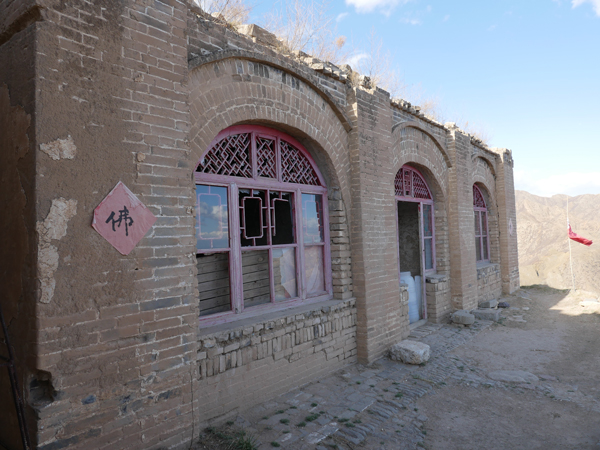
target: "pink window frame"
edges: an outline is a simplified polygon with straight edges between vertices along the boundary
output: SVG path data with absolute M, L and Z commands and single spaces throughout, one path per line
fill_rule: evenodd
M 227 187 L 228 191 L 230 245 L 227 250 L 229 254 L 231 311 L 200 317 L 199 322 L 201 326 L 208 326 L 255 316 L 265 313 L 286 309 L 297 305 L 317 302 L 332 299 L 333 293 L 328 214 L 322 214 L 324 241 L 322 245 L 323 253 L 325 288 L 323 293 L 308 297 L 306 293 L 306 284 L 304 278 L 304 251 L 302 206 L 301 199 L 303 193 L 322 196 L 323 211 L 328 211 L 328 203 L 326 183 L 315 162 L 302 144 L 289 135 L 267 127 L 250 125 L 231 126 L 220 132 L 210 144 L 207 152 L 221 140 L 231 135 L 249 133 L 251 142 L 250 164 L 252 165 L 252 178 L 194 172 L 195 184 Z M 295 234 L 295 244 L 290 244 L 257 246 L 241 247 L 240 226 L 240 212 L 239 203 L 239 189 L 252 189 L 293 193 L 293 203 Z M 291 247 L 296 248 L 296 276 L 298 297 L 290 300 L 267 303 L 244 309 L 243 302 L 243 278 L 241 260 L 241 251 L 262 250 L 269 250 L 269 265 L 271 294 L 274 298 L 274 285 L 272 261 L 272 249 Z M 286 141 L 300 151 L 310 164 L 317 177 L 319 185 L 312 185 L 286 182 L 282 182 L 282 174 L 280 144 L 281 140 Z M 275 140 L 277 177 L 274 179 L 257 176 L 256 140 L 258 136 Z M 272 226 L 271 213 L 267 214 L 268 228 Z M 197 254 L 214 253 L 212 249 L 208 251 L 197 251 Z M 266 202 L 271 206 L 268 197 Z
M 474 214 L 477 214 L 479 221 L 479 228 L 480 232 L 479 236 L 476 229 L 474 230 L 475 234 L 475 238 L 479 240 L 480 244 L 480 254 L 476 256 L 476 263 L 491 262 L 490 247 L 488 212 L 487 205 L 483 194 L 478 186 L 474 183 L 473 188 L 473 202 Z M 477 197 L 476 192 L 479 194 L 485 206 L 483 207 L 477 205 L 476 202 Z M 484 258 L 484 251 L 483 238 L 486 237 L 486 242 L 487 258 Z M 483 225 L 485 221 L 485 235 L 483 232 Z
M 436 253 L 435 216 L 434 200 L 429 187 L 421 172 L 409 165 L 405 165 L 398 171 L 404 178 L 404 173 L 407 172 L 414 176 L 414 174 L 421 178 L 427 189 L 429 199 L 417 198 L 411 195 L 410 196 L 402 195 L 395 195 L 396 201 L 419 203 L 420 232 L 422 251 L 423 275 L 436 273 Z M 423 205 L 431 205 L 431 215 L 432 237 L 425 237 L 423 210 Z M 425 259 L 425 239 L 430 239 L 432 243 L 432 261 L 433 265 L 431 269 L 424 269 Z M 410 192 L 414 195 L 413 183 L 411 181 L 411 187 Z M 398 228 L 398 218 L 396 212 L 396 216 L 397 230 Z M 400 270 L 400 262 L 398 256 L 398 260 L 399 272 Z

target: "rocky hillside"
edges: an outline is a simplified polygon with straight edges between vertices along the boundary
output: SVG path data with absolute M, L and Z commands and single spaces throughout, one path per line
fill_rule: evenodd
M 519 262 L 521 285 L 545 284 L 555 288 L 567 289 L 572 287 L 566 221 L 567 195 L 556 195 L 550 198 L 537 196 L 524 191 L 516 191 L 517 226 L 519 251 Z M 575 197 L 569 197 L 569 216 L 573 231 L 586 238 L 593 240 L 594 244 L 590 248 L 571 240 L 573 267 L 576 288 L 600 293 L 600 195 L 582 195 Z

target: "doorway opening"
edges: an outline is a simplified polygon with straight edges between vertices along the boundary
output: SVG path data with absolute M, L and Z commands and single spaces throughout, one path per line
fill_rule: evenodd
M 427 313 L 425 287 L 425 275 L 435 273 L 435 240 L 433 210 L 433 198 L 426 182 L 420 172 L 410 166 L 405 165 L 401 168 L 396 177 L 395 184 L 397 207 L 397 220 L 398 238 L 399 272 L 400 283 L 408 284 L 409 303 L 409 320 L 411 324 L 427 318 Z

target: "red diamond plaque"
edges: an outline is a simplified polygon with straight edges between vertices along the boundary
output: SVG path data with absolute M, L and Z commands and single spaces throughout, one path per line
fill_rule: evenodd
M 94 212 L 92 227 L 123 255 L 128 255 L 157 220 L 151 211 L 120 181 L 115 187 L 98 206 Z

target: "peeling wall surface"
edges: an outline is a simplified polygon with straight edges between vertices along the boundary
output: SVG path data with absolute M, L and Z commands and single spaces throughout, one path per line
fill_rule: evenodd
M 405 163 L 420 169 L 435 199 L 436 273 L 427 277 L 427 301 L 431 321 L 445 321 L 453 309 L 476 308 L 478 298 L 516 289 L 518 282 L 516 233 L 508 234 L 509 224 L 516 228 L 511 151 L 489 148 L 451 124 L 440 124 L 420 114 L 418 109 L 343 69 L 303 54 L 285 54 L 273 46 L 275 36 L 257 26 L 228 27 L 183 0 L 101 2 L 42 0 L 0 0 L 0 164 L 4 218 L 0 223 L 2 303 L 16 355 L 32 440 L 38 449 L 186 448 L 202 427 L 356 361 L 371 362 L 384 355 L 391 345 L 409 335 L 407 295 L 398 281 L 399 244 L 394 186 L 395 175 Z M 290 302 L 246 314 L 200 317 L 199 300 L 206 293 L 196 258 L 196 169 L 219 132 L 236 125 L 259 125 L 287 135 L 304 147 L 323 177 L 329 240 L 322 245 L 329 290 L 316 300 Z M 95 209 L 120 181 L 157 217 L 130 253 L 123 255 L 91 227 Z M 493 228 L 492 269 L 478 270 L 475 259 L 472 184 L 476 183 L 489 194 L 493 205 L 489 210 Z M 11 407 L 0 409 L 0 445 L 19 449 L 17 417 Z M 0 372 L 0 405 L 12 405 L 6 375 Z

